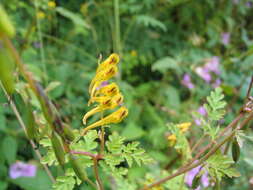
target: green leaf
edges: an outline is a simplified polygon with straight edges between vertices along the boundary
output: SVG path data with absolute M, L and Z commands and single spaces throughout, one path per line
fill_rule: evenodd
M 8 187 L 8 183 L 4 181 L 0 181 L 0 190 L 6 190 Z
M 4 131 L 6 128 L 6 124 L 5 117 L 3 111 L 3 106 L 0 106 L 0 131 Z
M 214 120 L 212 121 L 216 121 L 221 120 L 225 113 L 225 109 L 226 103 L 227 102 L 223 101 L 224 95 L 222 93 L 222 89 L 220 88 L 216 88 L 214 92 L 213 90 L 210 95 L 210 96 L 207 97 L 207 102 L 209 103 L 204 105 L 206 110 L 207 110 L 208 115 L 209 119 Z
M 174 190 L 179 189 L 184 190 L 188 190 L 188 189 L 184 183 L 184 175 L 179 175 L 181 176 L 178 176 L 170 180 L 163 185 L 168 188 L 170 190 Z
M 16 179 L 12 179 L 11 182 L 12 182 L 20 187 L 25 190 L 42 190 L 51 189 L 52 182 L 50 180 L 48 176 L 45 171 L 41 170 L 37 170 L 37 172 L 36 176 L 32 178 L 30 177 L 21 177 Z
M 6 136 L 3 140 L 2 144 L 2 148 L 3 154 L 8 163 L 11 164 L 15 162 L 16 158 L 17 148 L 18 148 L 16 139 L 10 136 Z
M 167 31 L 167 28 L 165 24 L 164 24 L 160 21 L 153 17 L 146 15 L 138 15 L 136 18 L 136 20 L 138 24 L 142 24 L 147 27 L 151 27 L 158 28 L 164 31 L 164 32 Z
M 59 14 L 71 20 L 74 24 L 88 29 L 89 28 L 91 27 L 86 23 L 86 21 L 85 20 L 80 17 L 82 16 L 79 16 L 79 15 L 68 10 L 62 7 L 57 7 L 56 10 Z
M 170 69 L 176 71 L 176 72 L 180 72 L 180 68 L 178 64 L 178 60 L 174 59 L 176 58 L 169 57 L 166 57 L 162 58 L 156 61 L 152 66 L 152 71 L 159 71 L 163 73 L 164 73 Z
M 58 165 L 58 162 L 56 158 L 53 150 L 52 149 L 48 149 L 46 155 L 44 156 L 43 157 L 41 161 L 42 164 L 48 164 L 50 166 L 54 165 L 52 164 Z
M 60 84 L 61 86 L 61 82 L 57 81 L 53 81 L 49 83 L 45 90 L 46 94 L 47 93 L 53 90 L 59 86 Z
M 56 190 L 70 190 L 74 189 L 76 182 L 77 184 L 77 179 L 74 178 L 75 174 L 73 170 L 73 169 L 68 168 L 70 169 L 67 169 L 66 174 L 65 172 L 65 176 L 58 176 L 56 180 L 56 183 L 53 184 L 53 189 Z
M 126 137 L 127 140 L 132 140 L 142 137 L 145 133 L 143 129 L 135 124 L 134 122 L 130 122 L 125 128 L 122 132 L 122 136 Z
M 217 178 L 220 182 L 223 176 L 224 177 L 225 175 L 229 177 L 238 177 L 240 176 L 239 172 L 236 171 L 235 168 L 232 168 L 232 164 L 234 163 L 232 159 L 224 155 L 223 155 L 219 152 L 209 158 L 206 162 L 207 163 L 206 167 L 208 170 L 209 176 L 210 174 L 213 178 Z
M 208 104 L 204 104 L 205 109 L 207 112 L 207 118 L 205 118 L 198 113 L 195 113 L 195 116 L 200 119 L 205 133 L 210 135 L 212 139 L 215 139 L 220 130 L 220 126 L 217 126 L 217 121 L 218 121 L 224 117 L 225 111 L 226 102 L 224 100 L 223 102 L 224 95 L 222 94 L 222 90 L 219 86 L 218 88 L 211 92 L 210 96 L 207 97 L 207 100 Z
M 121 153 L 123 146 L 123 145 L 125 138 L 120 136 L 119 135 L 118 133 L 114 132 L 113 134 L 109 136 L 109 141 L 106 142 L 106 145 L 109 151 L 114 154 L 118 154 Z

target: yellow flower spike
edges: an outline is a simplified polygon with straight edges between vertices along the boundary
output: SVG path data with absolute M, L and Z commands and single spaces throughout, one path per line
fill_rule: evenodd
M 104 61 L 99 65 L 96 72 L 98 73 L 99 72 L 105 69 L 109 66 L 118 64 L 120 59 L 119 60 L 119 55 L 115 53 L 112 54 Z
M 94 97 L 95 92 L 97 89 L 101 84 L 103 82 L 108 80 L 114 76 L 115 76 L 118 70 L 116 66 L 111 66 L 106 69 L 96 74 L 95 78 L 92 81 L 90 85 L 90 86 L 89 90 L 91 97 Z
M 90 125 L 84 129 L 83 130 L 81 134 L 81 136 L 85 135 L 86 134 L 88 130 L 101 126 L 106 125 L 112 123 L 116 123 L 114 124 L 121 122 L 128 114 L 128 109 L 125 107 L 123 106 L 121 107 L 116 111 L 102 119 Z
M 104 99 L 101 103 L 100 101 L 100 105 L 91 110 L 84 115 L 83 119 L 83 123 L 85 126 L 87 118 L 95 114 L 96 113 L 104 111 L 109 109 L 113 109 L 117 106 L 123 103 L 123 96 L 120 94 L 119 94 L 115 95 L 115 96 L 111 98 L 112 97 L 104 97 Z
M 188 131 L 189 127 L 191 126 L 191 122 L 184 122 L 186 123 L 182 123 L 178 125 L 176 125 L 180 128 L 180 132 L 184 133 L 184 132 Z

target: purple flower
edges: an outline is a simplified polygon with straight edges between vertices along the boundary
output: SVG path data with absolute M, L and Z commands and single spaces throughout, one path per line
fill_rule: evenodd
M 206 116 L 207 113 L 204 107 L 205 106 L 200 106 L 197 111 L 199 113 L 203 116 Z
M 230 33 L 229 32 L 225 32 L 221 34 L 221 43 L 224 45 L 228 45 L 230 42 Z
M 217 78 L 213 84 L 212 83 L 213 88 L 216 88 L 220 86 L 221 85 L 221 81 L 218 77 L 218 80 Z
M 200 115 L 205 116 L 207 115 L 207 113 L 204 107 L 205 106 L 200 106 L 197 111 Z M 201 125 L 201 120 L 196 118 L 195 120 L 194 120 L 196 125 L 199 126 Z
M 206 66 L 204 66 L 206 70 L 210 72 L 210 71 L 215 73 L 216 74 L 220 74 L 219 66 L 220 62 L 220 58 L 218 56 L 214 56 L 204 65 Z
M 12 164 L 9 170 L 9 174 L 10 178 L 15 179 L 21 177 L 34 177 L 36 175 L 36 171 L 37 169 L 35 165 L 23 163 L 19 161 L 14 164 Z
M 194 168 L 187 173 L 185 178 L 185 182 L 190 188 L 192 185 L 192 183 L 194 178 L 201 170 L 201 166 L 196 166 L 198 167 Z M 201 184 L 205 187 L 209 186 L 209 183 L 208 174 L 206 171 L 201 177 Z M 201 189 L 199 185 L 195 190 L 199 190 Z
M 249 8 L 251 8 L 253 3 L 249 1 L 248 2 L 247 1 L 245 5 Z
M 196 69 L 196 73 L 204 80 L 208 83 L 212 80 L 212 77 L 210 73 L 209 74 L 209 70 L 204 67 L 197 67 Z
M 184 74 L 182 82 L 182 84 L 188 88 L 189 89 L 193 89 L 195 87 L 193 83 L 191 82 L 191 78 L 189 74 Z

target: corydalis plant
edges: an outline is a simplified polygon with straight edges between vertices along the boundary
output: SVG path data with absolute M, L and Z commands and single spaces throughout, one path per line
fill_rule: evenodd
M 98 105 L 90 111 L 85 114 L 83 118 L 83 123 L 86 124 L 86 120 L 91 116 L 96 113 L 116 108 L 117 106 L 121 106 L 118 110 L 105 117 L 98 121 L 88 126 L 82 131 L 82 135 L 85 135 L 87 131 L 94 128 L 112 123 L 119 123 L 127 116 L 128 112 L 127 108 L 121 105 L 123 104 L 123 95 L 120 93 L 119 88 L 116 83 L 107 84 L 108 80 L 115 76 L 118 70 L 117 65 L 119 62 L 119 56 L 116 54 L 111 54 L 105 61 L 98 65 L 95 77 L 92 80 L 89 88 L 90 98 L 88 105 L 92 103 L 97 103 Z
M 76 131 L 76 138 L 70 145 L 70 153 L 68 158 L 72 166 L 66 171 L 65 176 L 61 176 L 57 178 L 57 182 L 54 186 L 54 189 L 60 189 L 65 188 L 69 190 L 74 188 L 75 184 L 80 184 L 80 180 L 85 181 L 95 188 L 100 189 L 104 189 L 104 182 L 100 179 L 99 166 L 101 166 L 104 171 L 103 177 L 109 176 L 115 180 L 115 186 L 116 188 L 121 186 L 123 182 L 128 183 L 126 179 L 123 176 L 127 175 L 128 171 L 127 167 L 120 166 L 126 162 L 131 167 L 135 161 L 139 165 L 150 162 L 151 160 L 139 146 L 139 142 L 134 142 L 126 144 L 124 142 L 125 138 L 121 137 L 115 132 L 106 139 L 105 138 L 105 131 L 103 126 L 120 122 L 127 116 L 128 112 L 127 108 L 123 105 L 123 96 L 120 91 L 118 86 L 115 82 L 109 83 L 108 80 L 115 76 L 118 70 L 117 65 L 119 61 L 119 57 L 117 54 L 113 54 L 100 64 L 98 66 L 95 77 L 91 81 L 89 89 L 90 99 L 87 105 L 96 104 L 96 107 L 86 113 L 83 118 L 83 124 L 86 125 L 87 119 L 95 114 L 100 113 L 101 115 L 101 119 L 87 126 L 86 128 L 82 129 L 80 135 Z M 93 166 L 94 175 L 91 177 L 96 179 L 96 183 L 92 182 L 88 177 L 85 170 Z M 113 110 L 113 112 L 103 118 L 103 115 L 109 110 Z M 101 130 L 98 132 L 93 128 L 101 127 Z M 54 159 L 51 154 L 50 162 Z M 78 163 L 78 168 L 74 165 Z

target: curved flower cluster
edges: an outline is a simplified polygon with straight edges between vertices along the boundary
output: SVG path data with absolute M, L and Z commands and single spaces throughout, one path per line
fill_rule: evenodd
M 184 123 L 178 124 L 177 127 L 179 128 L 180 132 L 180 133 L 184 133 L 188 131 L 190 126 L 191 126 L 191 122 L 186 122 Z M 167 138 L 169 142 L 170 147 L 171 146 L 174 146 L 177 140 L 177 138 L 175 134 L 172 134 L 167 137 Z
M 86 122 L 89 117 L 97 113 L 102 112 L 102 113 L 107 110 L 111 110 L 119 106 L 120 108 L 107 116 L 85 128 L 82 132 L 82 135 L 85 135 L 88 130 L 101 126 L 113 123 L 118 123 L 122 121 L 127 115 L 128 111 L 126 107 L 122 106 L 123 102 L 123 97 L 121 93 L 117 84 L 113 82 L 109 84 L 108 80 L 115 76 L 118 70 L 117 65 L 119 62 L 119 56 L 115 53 L 110 55 L 107 59 L 100 64 L 98 66 L 95 77 L 91 81 L 89 89 L 90 99 L 88 105 L 96 103 L 96 107 L 91 110 L 84 115 L 83 120 L 83 124 L 86 125 Z

